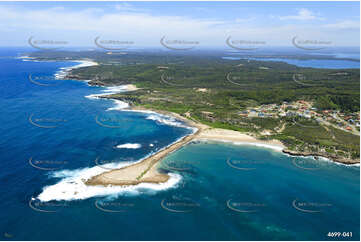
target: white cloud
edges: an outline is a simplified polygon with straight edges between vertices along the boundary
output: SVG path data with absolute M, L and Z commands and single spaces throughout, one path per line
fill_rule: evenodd
M 292 24 L 282 21 L 270 24 L 263 24 L 254 16 L 226 21 L 219 18 L 199 18 L 183 16 L 167 15 L 155 15 L 147 11 L 137 12 L 131 5 L 120 5 L 110 13 L 101 8 L 88 8 L 76 11 L 68 8 L 57 8 L 27 9 L 0 7 L 0 45 L 26 45 L 29 37 L 42 38 L 54 40 L 63 40 L 69 42 L 69 45 L 86 46 L 94 46 L 94 38 L 98 36 L 115 40 L 131 41 L 140 46 L 159 46 L 159 39 L 164 36 L 170 39 L 174 38 L 186 40 L 199 41 L 201 46 L 218 46 L 225 47 L 225 39 L 229 36 L 243 40 L 265 41 L 270 45 L 290 45 L 292 37 L 298 35 L 302 36 L 306 34 L 313 36 L 317 36 L 321 39 L 329 39 L 336 43 L 351 45 L 359 45 L 359 26 L 355 21 L 341 20 L 335 23 L 319 24 Z M 314 15 L 306 11 L 301 11 L 299 15 L 306 19 L 310 19 Z
M 114 6 L 114 7 L 117 11 L 128 12 L 146 12 L 146 10 L 144 9 L 137 8 L 132 5 L 128 3 L 122 2 L 124 3 L 119 3 Z
M 279 16 L 279 19 L 282 20 L 302 20 L 300 21 L 307 20 L 324 20 L 324 18 L 319 17 L 315 15 L 312 11 L 308 10 L 309 9 L 301 8 L 303 9 L 299 9 L 297 15 L 283 16 Z

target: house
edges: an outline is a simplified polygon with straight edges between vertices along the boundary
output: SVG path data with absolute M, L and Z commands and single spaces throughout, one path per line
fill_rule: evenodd
M 248 117 L 248 110 L 245 110 L 238 113 L 238 114 L 243 117 Z
M 296 113 L 292 112 L 287 112 L 286 115 L 288 117 L 296 116 Z
M 158 66 L 157 68 L 161 70 L 165 69 L 169 69 L 169 67 L 165 66 Z

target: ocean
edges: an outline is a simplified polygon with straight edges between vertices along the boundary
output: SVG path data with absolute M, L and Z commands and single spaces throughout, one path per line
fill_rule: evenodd
M 124 87 L 105 88 L 89 86 L 86 81 L 58 80 L 53 78 L 56 74 L 61 75 L 64 69 L 80 64 L 75 62 L 38 62 L 19 59 L 21 49 L 0 49 L 0 105 L 1 109 L 0 122 L 0 161 L 0 224 L 1 240 L 338 240 L 359 240 L 360 216 L 360 167 L 341 165 L 322 159 L 291 157 L 271 148 L 214 141 L 194 141 L 170 155 L 159 164 L 159 170 L 170 173 L 171 179 L 165 184 L 143 184 L 131 187 L 85 187 L 82 181 L 90 176 L 135 162 L 165 147 L 193 131 L 182 122 L 166 116 L 150 112 L 122 111 L 125 103 L 99 99 L 94 95 L 122 91 Z

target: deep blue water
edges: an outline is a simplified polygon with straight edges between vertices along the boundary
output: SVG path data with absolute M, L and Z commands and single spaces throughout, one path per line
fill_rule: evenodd
M 264 61 L 268 61 L 285 62 L 289 64 L 295 65 L 299 67 L 309 67 L 318 68 L 333 69 L 354 68 L 360 68 L 360 62 L 347 60 L 327 59 L 311 59 L 303 60 L 299 59 L 277 58 L 246 58 L 250 60 Z M 233 60 L 237 60 L 246 59 L 244 58 L 226 56 L 228 57 L 223 57 L 223 59 Z M 342 57 L 341 54 L 340 57 Z
M 212 142 L 193 142 L 167 157 L 160 166 L 161 171 L 174 173 L 174 180 L 181 179 L 177 184 L 167 188 L 163 185 L 120 190 L 116 193 L 113 188 L 87 191 L 78 185 L 76 178 L 97 169 L 107 169 L 100 162 L 118 164 L 135 161 L 173 142 L 191 131 L 174 125 L 165 125 L 162 119 L 177 124 L 172 120 L 154 114 L 106 110 L 115 106 L 112 100 L 93 100 L 84 97 L 90 94 L 101 93 L 104 88 L 90 87 L 84 82 L 48 80 L 59 68 L 72 66 L 76 63 L 62 62 L 26 62 L 10 56 L 17 56 L 17 52 L 1 50 L 0 57 L 0 105 L 1 109 L 0 122 L 0 224 L 1 240 L 329 240 L 336 240 L 326 236 L 328 232 L 352 232 L 352 240 L 359 240 L 359 194 L 359 167 L 347 167 L 327 162 L 300 158 L 292 162 L 292 158 L 267 148 Z M 47 198 L 63 198 L 68 200 L 42 202 L 39 198 L 47 185 Z M 137 149 L 116 149 L 116 145 L 129 143 L 142 145 Z M 37 85 L 29 80 L 29 75 L 40 82 L 49 86 Z M 85 195 L 90 198 L 73 199 Z M 110 195 L 101 197 L 107 190 Z M 316 169 L 301 169 L 311 167 Z

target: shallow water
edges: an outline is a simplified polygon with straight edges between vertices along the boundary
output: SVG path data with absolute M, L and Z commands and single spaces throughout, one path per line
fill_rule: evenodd
M 353 232 L 353 240 L 359 240 L 359 167 L 351 167 L 305 158 L 296 159 L 268 148 L 217 142 L 194 142 L 171 154 L 160 165 L 161 171 L 172 173 L 170 183 L 158 185 L 144 185 L 127 188 L 101 188 L 87 189 L 80 185 L 83 177 L 136 161 L 166 146 L 192 131 L 176 120 L 152 113 L 126 112 L 111 108 L 119 105 L 110 100 L 89 99 L 85 96 L 111 90 L 88 86 L 85 82 L 73 81 L 45 80 L 63 67 L 72 66 L 77 63 L 61 62 L 27 62 L 13 58 L 0 58 L 0 66 L 5 67 L 0 74 L 0 105 L 2 110 L 0 132 L 0 190 L 0 225 L 2 240 L 278 240 L 327 240 L 327 232 Z M 41 78 L 35 79 L 48 86 L 37 85 L 29 80 L 29 74 Z M 17 52 L 0 52 L 1 56 L 16 56 Z

